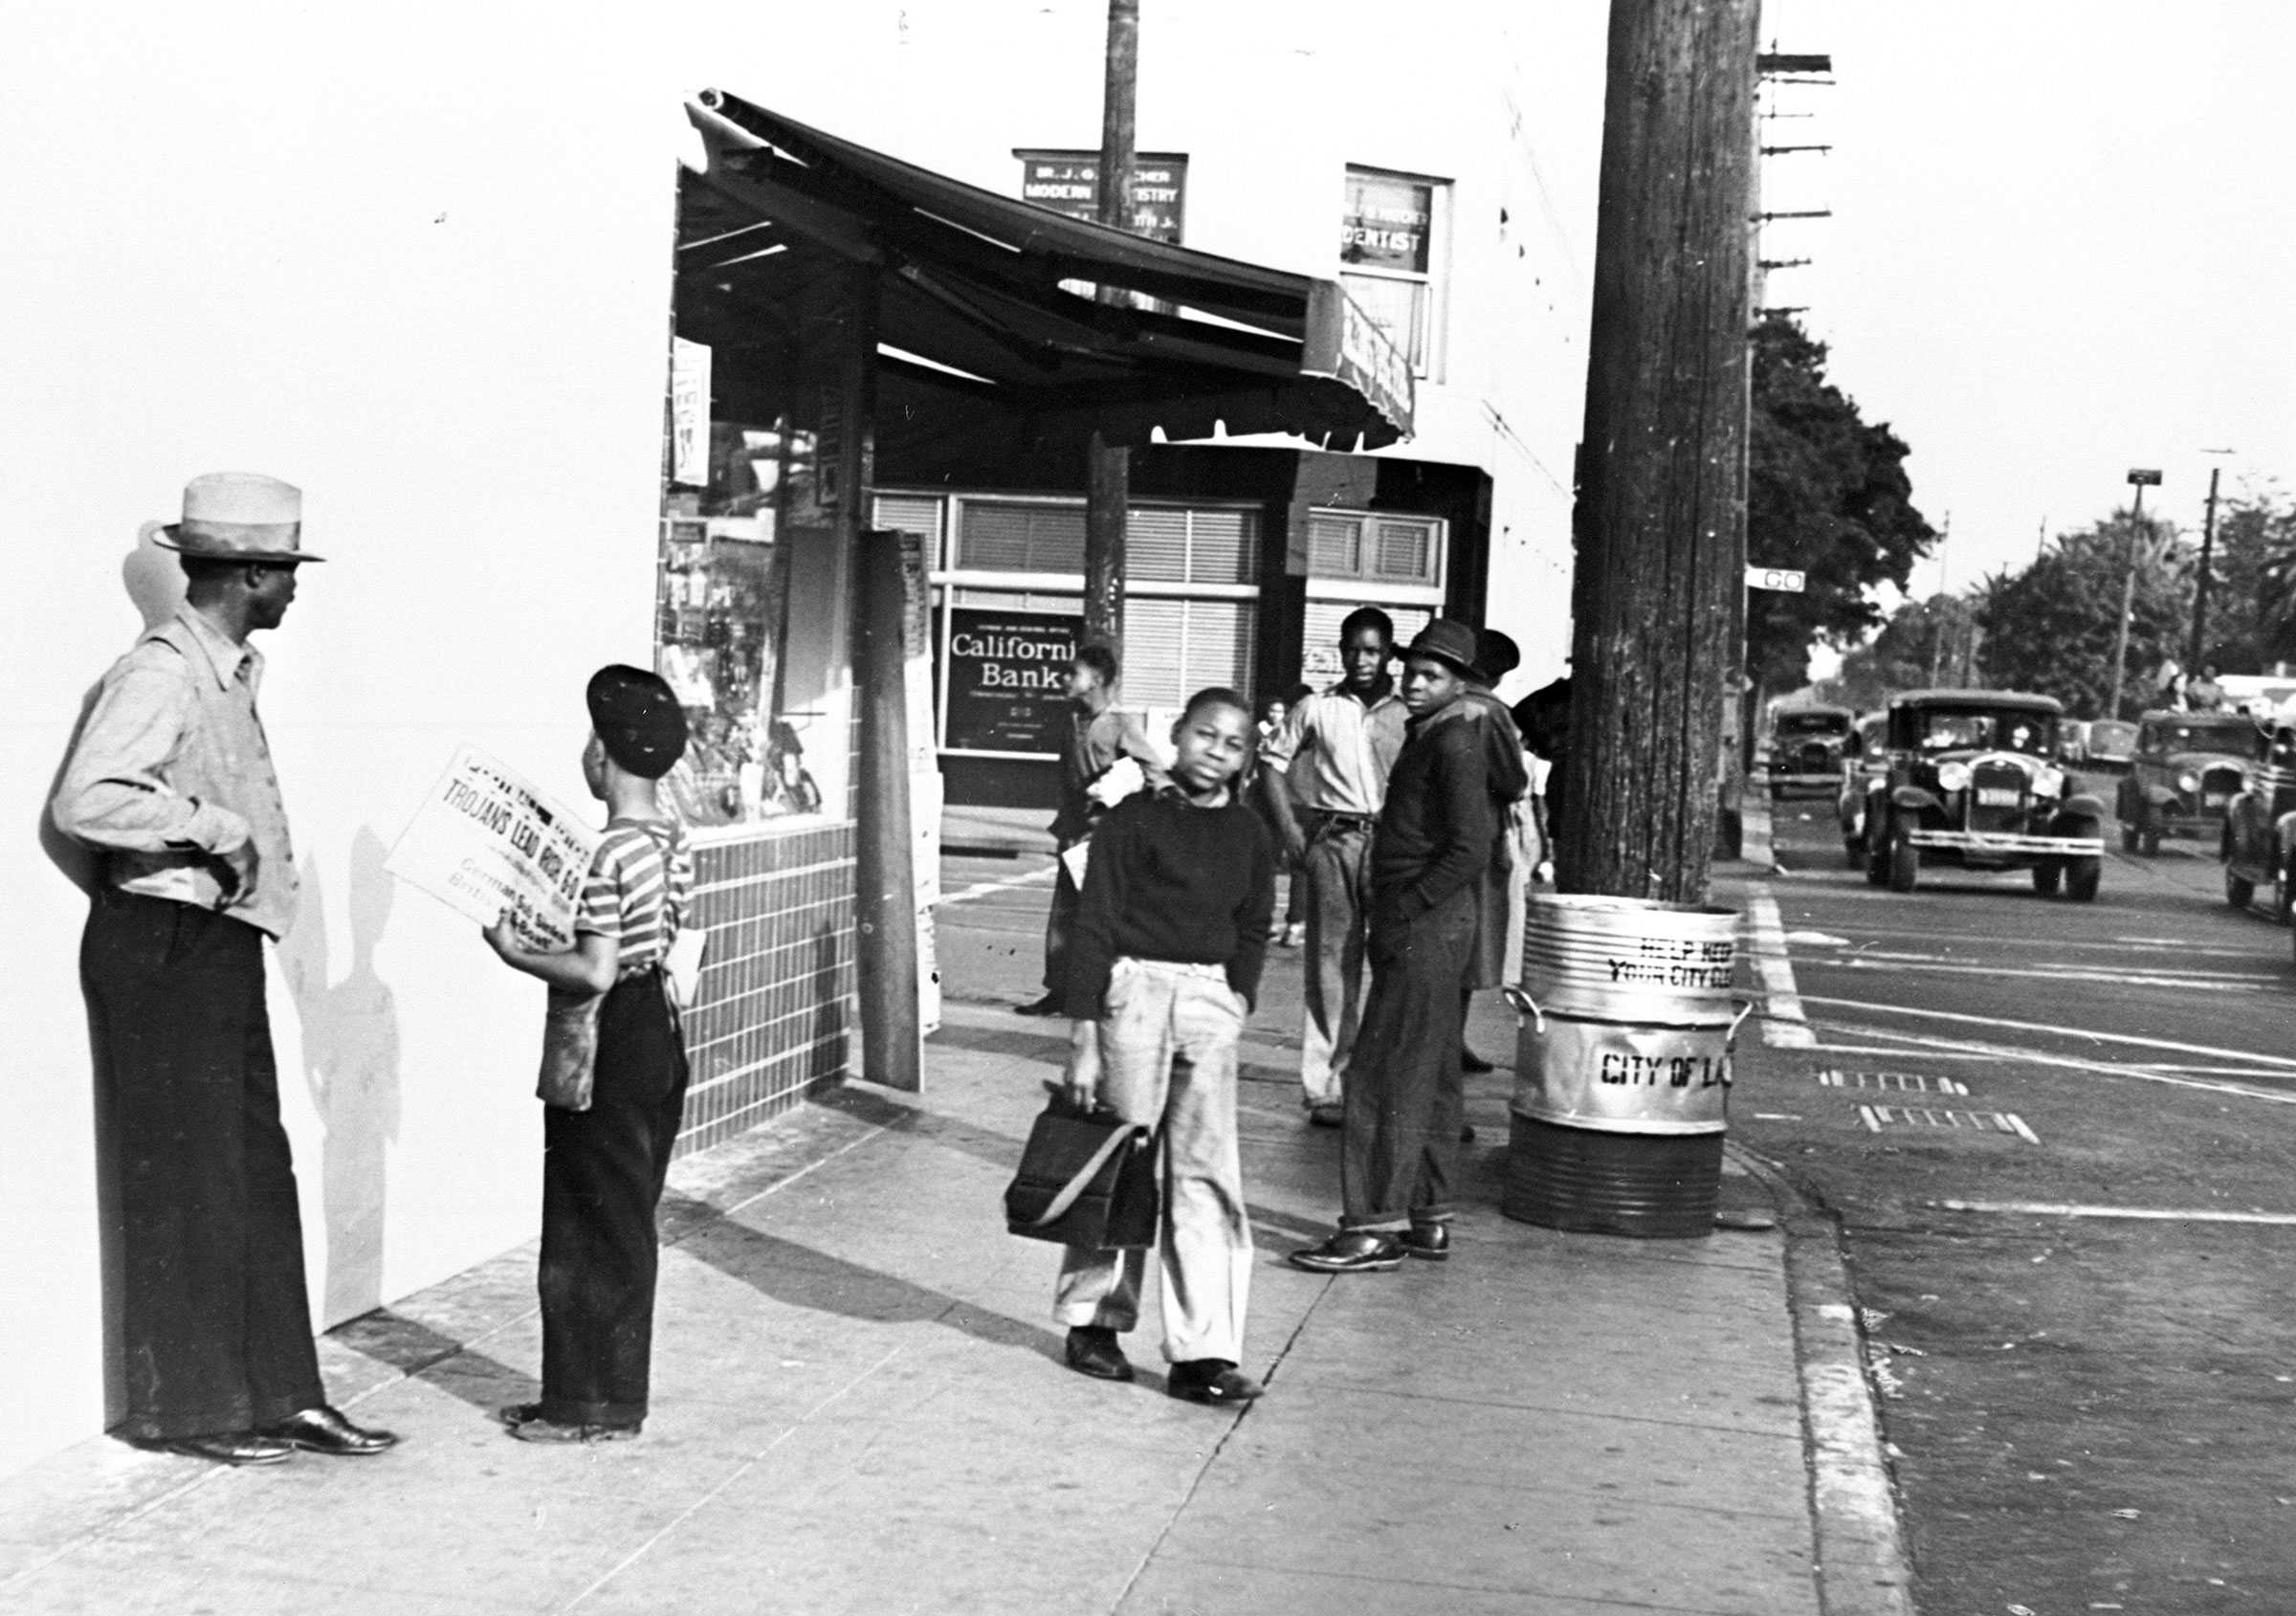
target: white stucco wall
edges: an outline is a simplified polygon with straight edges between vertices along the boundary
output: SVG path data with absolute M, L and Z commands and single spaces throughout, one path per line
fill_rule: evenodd
M 419 3 L 372 11 L 232 0 L 193 7 L 34 2 L 11 8 L 0 68 L 0 296 L 11 336 L 0 376 L 0 475 L 13 625 L 0 642 L 9 696 L 0 728 L 18 765 L 0 784 L 0 860 L 12 920 L 0 934 L 14 1107 L 0 1139 L 0 1360 L 11 1364 L 0 1472 L 99 1426 L 100 1359 L 85 1032 L 74 964 L 82 903 L 34 844 L 40 805 L 84 693 L 141 625 L 121 580 L 142 523 L 172 516 L 183 480 L 206 469 L 259 469 L 301 483 L 314 566 L 270 656 L 264 702 L 310 897 L 301 925 L 274 962 L 274 1017 L 320 1317 L 331 1322 L 419 1287 L 533 1233 L 539 1198 L 539 1115 L 529 1096 L 540 987 L 500 968 L 466 923 L 380 874 L 381 856 L 453 744 L 472 741 L 575 799 L 583 679 L 601 661 L 648 659 L 673 160 L 688 147 L 681 99 L 708 83 L 1000 190 L 1018 189 L 1014 144 L 1095 144 L 1103 5 L 1004 0 L 814 5 L 692 0 L 634 11 Z M 1329 275 L 1345 162 L 1421 168 L 1459 180 L 1450 387 L 1426 399 L 1417 454 L 1486 464 L 1498 481 L 1490 615 L 1548 672 L 1567 598 L 1567 469 L 1578 407 L 1595 148 L 1584 112 L 1600 106 L 1601 7 L 1513 25 L 1519 129 L 1508 138 L 1490 55 L 1436 37 L 1446 22 L 1493 29 L 1487 6 L 1158 2 L 1142 49 L 1141 144 L 1190 151 L 1190 244 Z M 1521 269 L 1489 241 L 1503 198 Z

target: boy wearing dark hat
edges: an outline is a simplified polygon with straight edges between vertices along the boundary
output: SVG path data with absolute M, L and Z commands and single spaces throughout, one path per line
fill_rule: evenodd
M 547 983 L 556 998 L 600 995 L 592 1095 L 586 1109 L 546 1106 L 543 1221 L 538 1277 L 543 1336 L 541 1399 L 500 1411 L 512 1436 L 540 1443 L 611 1440 L 637 1435 L 648 1411 L 651 1326 L 658 1260 L 655 1219 L 690 1074 L 664 966 L 690 907 L 693 872 L 683 827 L 660 807 L 658 783 L 685 752 L 687 724 L 670 686 L 653 673 L 616 664 L 594 675 L 586 691 L 592 732 L 582 758 L 585 781 L 610 816 L 583 890 L 574 948 L 548 955 L 523 949 L 501 920 L 483 934 L 504 962 Z
M 1319 1245 L 1291 1253 L 1293 1266 L 1321 1273 L 1383 1271 L 1399 1267 L 1406 1254 L 1439 1261 L 1448 1257 L 1452 1190 L 1464 1117 L 1460 998 L 1475 946 L 1481 879 L 1490 866 L 1499 827 L 1489 778 L 1486 739 L 1477 724 L 1445 719 L 1476 678 L 1476 631 L 1462 623 L 1436 618 L 1412 641 L 1405 653 L 1402 700 L 1412 719 L 1392 774 L 1373 843 L 1369 958 L 1374 973 L 1345 1095 L 1341 1218 L 1338 1231 Z

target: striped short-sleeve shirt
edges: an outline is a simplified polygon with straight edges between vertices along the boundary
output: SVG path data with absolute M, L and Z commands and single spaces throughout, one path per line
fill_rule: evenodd
M 693 866 L 684 830 L 673 822 L 651 826 L 631 821 L 609 822 L 585 882 L 575 931 L 616 938 L 619 947 L 619 975 L 627 976 L 660 963 L 682 924 L 691 901 Z

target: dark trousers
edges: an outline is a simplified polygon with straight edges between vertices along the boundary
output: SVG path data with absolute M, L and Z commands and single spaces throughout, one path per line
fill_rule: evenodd
M 308 1308 L 298 1193 L 288 1140 L 279 1120 L 276 1074 L 266 1011 L 261 933 L 242 921 L 182 903 L 102 889 L 95 897 L 83 937 L 79 967 L 90 1020 L 106 1326 L 107 1427 L 123 1439 L 159 1440 L 245 1431 L 324 1403 Z
M 648 1412 L 652 1316 L 658 1269 L 655 1217 L 680 1119 L 688 1078 L 688 1060 L 657 970 L 649 969 L 615 984 L 601 1007 L 592 1105 L 585 1112 L 546 1106 L 542 1233 L 538 1280 L 542 1326 L 542 1419 L 566 1424 L 635 1426 Z
M 1472 889 L 1458 893 L 1410 920 L 1374 928 L 1370 947 L 1372 984 L 1345 1091 L 1341 1225 L 1345 1229 L 1400 1229 L 1415 1222 L 1439 1222 L 1450 1216 L 1464 1106 L 1461 1056 L 1461 994 L 1475 941 L 1479 903 Z
M 1054 889 L 1046 925 L 1044 987 L 1047 993 L 1065 998 L 1068 988 L 1068 966 L 1071 937 L 1081 895 L 1065 863 L 1056 862 Z M 1065 852 L 1082 838 L 1070 837 L 1058 841 L 1059 851 Z

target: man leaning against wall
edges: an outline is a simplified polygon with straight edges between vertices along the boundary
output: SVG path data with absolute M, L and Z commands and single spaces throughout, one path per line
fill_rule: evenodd
M 188 598 L 108 670 L 67 760 L 51 811 L 56 829 L 95 852 L 100 865 L 79 955 L 94 1065 L 99 1197 L 106 1269 L 107 1428 L 127 1441 L 234 1466 L 283 1462 L 299 1450 L 340 1456 L 373 1456 L 397 1441 L 389 1432 L 359 1428 L 325 1402 L 309 1317 L 297 1189 L 265 1007 L 263 941 L 284 936 L 296 912 L 297 879 L 284 808 L 255 702 L 264 661 L 249 637 L 279 626 L 296 595 L 299 567 L 321 559 L 300 549 L 301 492 L 271 476 L 227 472 L 195 477 L 185 489 L 181 519 L 156 542 L 179 553 Z

